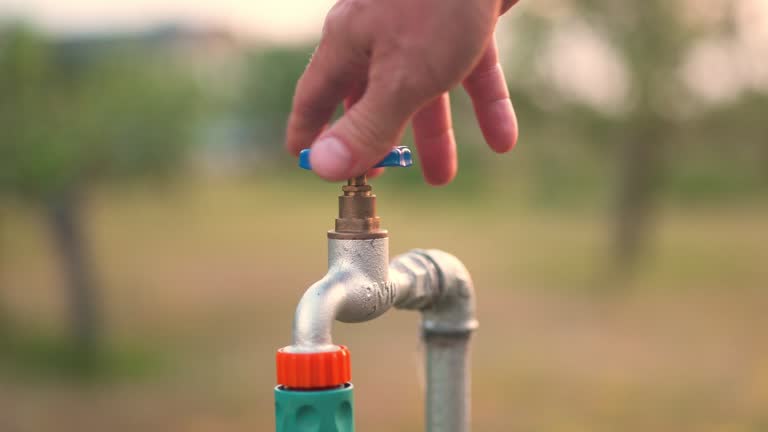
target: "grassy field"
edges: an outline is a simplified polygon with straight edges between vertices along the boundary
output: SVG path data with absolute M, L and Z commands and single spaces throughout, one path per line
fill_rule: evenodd
M 472 272 L 478 289 L 480 328 L 474 341 L 474 431 L 652 431 L 657 432 L 768 431 L 768 208 L 692 209 L 669 207 L 660 214 L 653 248 L 633 283 L 617 286 L 606 270 L 609 226 L 602 211 L 538 210 L 515 205 L 514 200 L 476 198 L 464 201 L 396 195 L 393 188 L 379 190 L 382 223 L 390 230 L 393 255 L 415 247 L 439 247 L 460 256 Z M 208 181 L 148 193 L 147 187 L 96 190 L 88 206 L 90 245 L 97 262 L 110 343 L 118 349 L 143 351 L 157 367 L 107 380 L 85 383 L 43 374 L 18 362 L 0 362 L 0 432 L 79 431 L 272 431 L 273 350 L 289 343 L 292 312 L 301 293 L 325 272 L 325 232 L 333 223 L 337 185 L 317 185 L 308 190 L 293 184 Z M 397 310 L 372 323 L 336 326 L 335 341 L 349 345 L 354 355 L 358 431 L 421 431 L 421 350 L 417 336 L 418 315 Z M 3 209 L 0 225 L 0 295 L 18 328 L 56 334 L 65 321 L 58 269 L 34 209 L 13 206 Z

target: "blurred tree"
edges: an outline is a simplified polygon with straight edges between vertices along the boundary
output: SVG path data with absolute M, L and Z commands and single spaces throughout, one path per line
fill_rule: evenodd
M 730 31 L 729 13 L 703 23 L 690 18 L 696 14 L 697 3 L 684 1 L 651 0 L 639 3 L 592 0 L 581 3 L 585 15 L 592 24 L 605 31 L 606 36 L 619 51 L 630 77 L 630 92 L 626 111 L 617 117 L 619 130 L 623 136 L 619 144 L 614 249 L 616 267 L 621 272 L 631 272 L 645 248 L 650 234 L 662 179 L 667 175 L 667 156 L 672 145 L 684 140 L 682 135 L 686 129 L 700 127 L 702 111 L 696 109 L 696 100 L 686 85 L 680 70 L 695 43 L 705 37 Z M 676 159 L 675 163 L 685 163 L 684 159 Z
M 43 212 L 62 263 L 76 353 L 84 362 L 90 362 L 99 349 L 102 319 L 83 219 L 83 207 L 88 185 L 93 182 L 130 177 L 167 174 L 178 165 L 190 143 L 200 102 L 199 93 L 191 80 L 168 64 L 135 48 L 115 46 L 86 56 L 87 47 L 72 45 L 56 45 L 34 31 L 21 25 L 14 25 L 5 30 L 0 40 L 0 184 L 0 194 L 13 195 L 37 204 Z
M 565 109 L 568 122 L 578 121 L 590 125 L 600 124 L 599 130 L 571 125 L 571 129 L 582 130 L 582 138 L 591 141 L 611 141 L 616 143 L 615 220 L 613 238 L 614 264 L 619 273 L 630 274 L 646 247 L 658 201 L 658 192 L 666 172 L 667 155 L 672 143 L 680 140 L 682 131 L 699 117 L 690 114 L 692 99 L 680 73 L 681 66 L 694 43 L 702 37 L 720 30 L 725 21 L 712 22 L 712 26 L 695 28 L 686 18 L 691 12 L 692 2 L 653 0 L 635 4 L 602 0 L 590 0 L 578 2 L 568 2 L 576 20 L 582 20 L 614 50 L 628 75 L 629 93 L 622 108 L 605 117 L 596 111 L 579 110 L 578 103 Z M 553 24 L 549 31 L 557 33 L 559 27 Z
M 5 264 L 5 249 L 2 248 L 5 233 L 4 228 L 4 216 L 2 207 L 0 207 L 0 344 L 2 344 L 8 333 L 10 325 L 9 318 L 8 307 L 3 296 L 3 288 L 5 285 L 4 281 L 5 269 L 4 262 Z
M 665 147 L 674 139 L 676 125 L 676 102 L 686 95 L 681 94 L 682 85 L 677 71 L 691 39 L 682 22 L 683 7 L 679 1 L 651 0 L 635 4 L 613 2 L 604 0 L 594 0 L 581 3 L 584 15 L 593 25 L 604 31 L 612 45 L 620 54 L 630 78 L 630 95 L 626 110 L 617 118 L 621 134 L 617 157 L 616 209 L 614 247 L 617 269 L 623 272 L 630 271 L 643 251 L 648 237 L 656 203 L 655 192 L 663 175 Z

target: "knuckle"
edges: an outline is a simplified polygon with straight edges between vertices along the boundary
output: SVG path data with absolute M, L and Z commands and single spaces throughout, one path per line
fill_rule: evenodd
M 334 4 L 327 14 L 324 23 L 322 31 L 322 38 L 328 37 L 332 38 L 338 36 L 349 35 L 351 31 L 357 28 L 357 23 L 361 22 L 367 9 L 363 3 L 357 0 L 341 0 Z
M 390 80 L 390 86 L 389 90 L 392 96 L 403 102 L 411 102 L 417 104 L 424 100 L 429 99 L 441 93 L 441 85 L 431 78 L 427 68 L 421 68 L 417 67 L 410 70 L 400 69 L 402 70 L 392 73 Z
M 333 94 L 343 89 L 348 85 L 349 79 L 344 72 L 345 69 L 340 65 L 333 62 L 333 55 L 328 52 L 330 48 L 321 45 L 312 57 L 304 72 L 297 82 L 294 97 L 294 103 L 304 103 L 306 98 L 315 103 L 317 99 L 332 98 Z
M 331 63 L 328 58 L 317 56 L 316 63 L 306 75 L 302 78 L 308 83 L 307 87 L 313 87 L 313 94 L 318 94 L 314 98 L 333 99 L 333 95 L 348 86 L 348 77 L 343 73 L 344 69 L 340 68 L 340 65 Z
M 386 88 L 393 96 L 407 100 L 413 99 L 419 101 L 433 98 L 453 86 L 451 74 L 446 72 L 445 62 L 434 56 L 424 56 L 425 48 L 417 43 L 411 43 L 394 39 L 387 42 L 382 55 L 385 59 L 378 72 L 377 81 L 384 83 Z
M 317 97 L 310 92 L 302 91 L 297 91 L 294 95 L 292 103 L 291 117 L 295 120 L 304 121 L 318 117 L 323 116 L 326 111 L 334 109 L 333 107 L 323 99 Z
M 340 8 L 344 10 L 345 16 L 351 21 L 355 21 L 364 17 L 368 8 L 366 2 L 358 0 L 344 0 L 340 2 Z
M 342 27 L 344 18 L 344 9 L 340 6 L 345 2 L 339 1 L 328 12 L 324 21 L 321 34 L 323 40 L 338 34 L 340 27 Z
M 470 82 L 474 82 L 498 78 L 499 76 L 503 76 L 503 74 L 500 63 L 496 62 L 496 63 L 489 65 L 483 65 L 479 66 L 468 76 L 467 81 Z
M 300 97 L 296 97 L 293 104 L 292 111 L 292 115 L 289 121 L 304 121 L 308 118 L 314 117 L 316 114 L 316 109 L 307 98 Z
M 350 119 L 351 131 L 354 136 L 354 141 L 358 144 L 362 151 L 369 151 L 374 148 L 384 144 L 382 128 L 378 124 L 374 116 L 370 113 L 362 111 L 356 111 Z

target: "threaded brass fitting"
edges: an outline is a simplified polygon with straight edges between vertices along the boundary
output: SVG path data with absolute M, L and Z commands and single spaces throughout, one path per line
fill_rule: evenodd
M 348 179 L 347 185 L 342 187 L 343 194 L 339 198 L 339 214 L 335 221 L 335 229 L 328 232 L 328 237 L 338 239 L 370 239 L 388 237 L 387 231 L 380 228 L 380 219 L 376 214 L 376 197 L 372 192 L 372 188 L 367 182 L 366 175 Z

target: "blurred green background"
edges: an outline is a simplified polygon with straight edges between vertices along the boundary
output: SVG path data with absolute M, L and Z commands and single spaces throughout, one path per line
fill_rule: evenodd
M 497 34 L 521 130 L 519 146 L 509 155 L 494 155 L 484 146 L 466 96 L 455 91 L 453 111 L 460 156 L 459 176 L 449 187 L 425 186 L 417 169 L 392 171 L 373 181 L 384 225 L 390 230 L 392 255 L 417 247 L 440 247 L 464 259 L 478 286 L 480 328 L 474 341 L 474 429 L 480 431 L 768 431 L 768 121 L 768 2 L 761 0 L 585 1 L 525 0 L 502 19 Z M 332 227 L 339 187 L 300 170 L 281 147 L 294 85 L 310 57 L 329 0 L 296 5 L 262 1 L 202 6 L 183 1 L 99 7 L 92 2 L 2 1 L 0 11 L 0 431 L 272 431 L 273 351 L 289 343 L 293 310 L 304 289 L 325 273 L 325 231 Z M 372 323 L 336 326 L 335 341 L 349 345 L 353 354 L 359 431 L 421 431 L 423 376 L 416 314 L 395 311 Z

